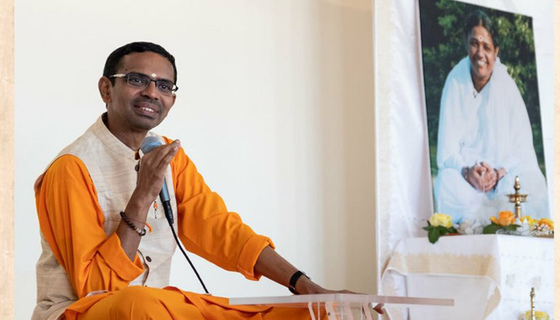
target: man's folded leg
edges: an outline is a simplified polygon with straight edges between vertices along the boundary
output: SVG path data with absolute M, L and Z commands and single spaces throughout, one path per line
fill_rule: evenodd
M 286 308 L 255 306 L 230 306 L 226 298 L 210 296 L 183 291 L 173 287 L 168 287 L 164 289 L 136 286 L 133 286 L 108 294 L 86 309 L 69 307 L 66 314 L 68 320 L 96 320 L 137 319 L 142 320 L 147 319 L 168 320 L 172 319 L 203 320 L 283 320 L 287 319 L 304 320 L 311 319 L 307 308 Z M 324 309 L 321 311 L 322 319 L 326 319 Z
M 82 313 L 76 314 L 75 319 L 84 320 L 115 319 L 136 319 L 140 320 L 149 319 L 157 319 L 166 320 L 174 319 L 205 320 L 197 307 L 187 301 L 184 295 L 179 292 L 169 290 L 137 286 L 132 286 L 110 294 L 93 305 Z

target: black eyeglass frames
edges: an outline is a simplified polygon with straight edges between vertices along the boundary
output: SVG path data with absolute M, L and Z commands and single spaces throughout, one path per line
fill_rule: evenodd
M 149 76 L 145 74 L 134 72 L 123 74 L 115 74 L 108 77 L 111 78 L 125 78 L 127 84 L 133 87 L 140 88 L 142 89 L 147 87 L 151 82 L 155 83 L 156 87 L 161 93 L 169 96 L 174 95 L 179 88 L 171 81 L 166 79 L 153 79 Z

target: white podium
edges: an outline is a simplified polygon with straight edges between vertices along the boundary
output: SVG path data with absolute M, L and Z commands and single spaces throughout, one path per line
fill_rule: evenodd
M 263 305 L 281 307 L 308 308 L 312 320 L 317 320 L 321 319 L 321 311 L 326 312 L 329 320 L 354 320 L 354 314 L 359 313 L 359 319 L 372 320 L 372 315 L 373 307 L 380 303 L 387 305 L 398 305 L 403 306 L 418 305 L 448 307 L 452 307 L 455 302 L 451 299 L 425 298 L 369 295 L 359 294 L 335 294 L 324 294 L 308 295 L 286 296 L 264 297 L 230 298 L 228 302 L 232 305 Z

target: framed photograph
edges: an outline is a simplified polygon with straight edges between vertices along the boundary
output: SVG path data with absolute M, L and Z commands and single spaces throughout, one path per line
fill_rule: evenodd
M 549 207 L 541 114 L 533 24 L 532 17 L 452 0 L 419 0 L 422 62 L 431 176 L 435 211 L 450 215 L 455 223 L 470 219 L 486 219 L 503 211 L 513 211 L 508 195 L 515 192 L 514 186 L 516 179 L 521 186 L 520 193 L 528 195 L 527 200 L 522 206 L 522 214 L 536 218 L 549 216 Z

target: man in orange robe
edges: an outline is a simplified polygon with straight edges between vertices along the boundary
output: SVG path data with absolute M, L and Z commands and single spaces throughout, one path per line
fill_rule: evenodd
M 177 72 L 174 58 L 163 48 L 152 43 L 138 42 L 119 47 L 108 58 L 98 88 L 108 110 L 82 136 L 62 151 L 36 183 L 36 203 L 41 230 L 43 253 L 37 265 L 38 301 L 32 319 L 292 319 L 309 319 L 308 310 L 297 309 L 229 306 L 226 299 L 184 291 L 168 286 L 171 259 L 176 246 L 159 194 L 165 179 L 170 195 L 169 204 L 173 210 L 174 220 L 173 226 L 186 249 L 199 255 L 225 269 L 240 272 L 248 279 L 257 280 L 263 275 L 299 294 L 328 293 L 276 253 L 271 239 L 254 233 L 235 213 L 228 211 L 220 196 L 210 190 L 182 148 L 179 141 L 158 136 L 149 131 L 162 122 L 175 102 Z M 141 156 L 138 151 L 145 136 L 155 136 L 166 143 Z

